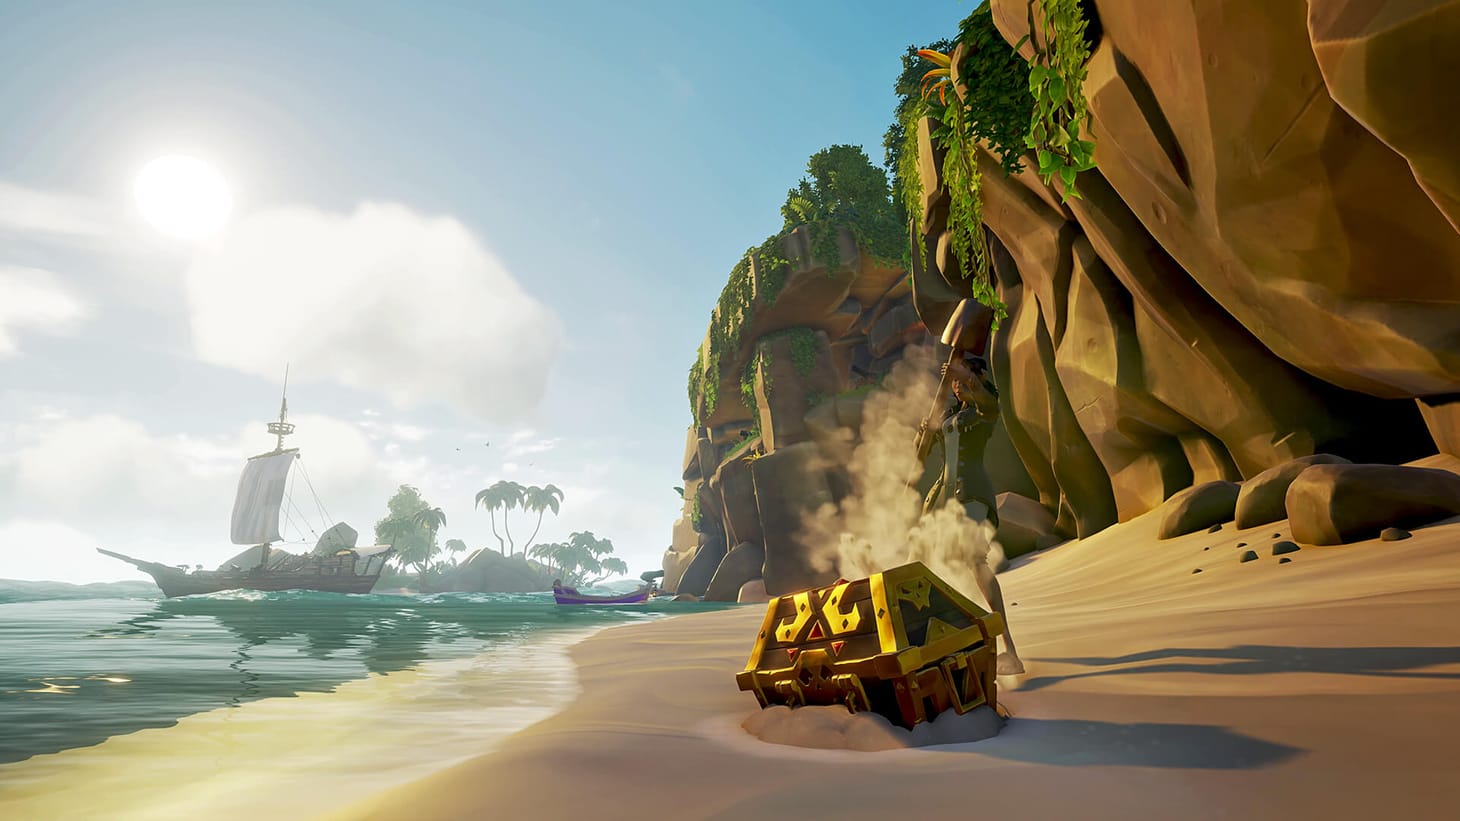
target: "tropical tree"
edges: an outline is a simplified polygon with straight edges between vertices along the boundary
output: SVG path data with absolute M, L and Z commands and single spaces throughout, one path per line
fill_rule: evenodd
M 438 506 L 421 510 L 415 513 L 412 518 L 412 522 L 419 527 L 424 528 L 428 535 L 425 550 L 413 557 L 413 562 L 417 567 L 420 574 L 424 577 L 432 556 L 436 551 L 436 535 L 439 529 L 446 524 L 447 520 L 443 511 Z
M 542 487 L 532 486 L 525 489 L 522 501 L 522 508 L 529 512 L 536 512 L 538 516 L 535 528 L 526 543 L 525 552 L 530 550 L 539 531 L 545 512 L 551 510 L 556 516 L 560 509 L 560 503 L 563 497 L 563 492 L 552 483 Z
M 533 547 L 528 551 L 528 555 L 542 562 L 547 568 L 550 573 L 560 571 L 563 567 L 563 561 L 569 548 L 561 543 L 543 543 Z
M 431 507 L 415 487 L 402 484 L 387 504 L 388 514 L 375 524 L 375 543 L 389 544 L 396 548 L 395 560 L 399 565 L 416 564 L 432 552 L 432 534 L 414 520 L 416 514 Z
M 478 492 L 475 497 L 476 505 L 485 507 L 491 516 L 493 534 L 498 540 L 504 556 L 514 555 L 515 549 L 507 519 L 507 513 L 519 507 L 522 503 L 526 489 L 518 483 L 504 480 L 500 480 L 491 486 Z M 496 529 L 496 512 L 499 508 L 503 510 L 503 526 L 507 537 L 505 542 Z
M 467 550 L 467 546 L 464 541 L 457 539 L 448 539 L 443 545 L 443 550 L 447 553 L 450 558 L 450 564 L 454 567 L 457 563 L 455 558 L 456 554 L 461 553 Z
M 591 531 L 571 533 L 568 543 L 555 545 L 545 545 L 544 555 L 551 555 L 559 566 L 559 572 L 566 582 L 575 585 L 593 585 L 615 575 L 626 575 L 629 569 L 624 561 L 610 555 L 614 549 L 611 540 L 598 538 Z
M 391 517 L 379 522 L 376 527 L 377 541 L 385 543 L 397 548 L 401 541 L 415 534 L 419 527 L 410 519 Z

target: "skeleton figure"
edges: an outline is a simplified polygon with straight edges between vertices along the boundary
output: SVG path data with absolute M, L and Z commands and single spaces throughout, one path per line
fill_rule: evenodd
M 999 416 L 998 393 L 984 360 L 970 352 L 952 361 L 952 401 L 939 430 L 932 432 L 935 447 L 941 442 L 945 468 L 927 495 L 923 509 L 925 516 L 940 505 L 961 504 L 971 522 L 986 522 L 990 531 L 997 528 L 998 518 L 992 483 L 983 465 L 984 452 Z M 978 584 L 991 609 L 1004 617 L 1005 627 L 1003 635 L 1005 651 L 998 656 L 998 674 L 1011 675 L 1024 672 L 1011 635 L 1001 590 L 985 544 L 973 567 Z

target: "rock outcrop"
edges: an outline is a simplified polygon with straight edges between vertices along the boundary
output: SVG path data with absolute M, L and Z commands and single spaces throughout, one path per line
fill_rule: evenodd
M 785 281 L 773 299 L 758 291 L 743 308 L 738 331 L 719 334 L 736 342 L 736 348 L 718 350 L 720 373 L 712 409 L 702 393 L 693 400 L 701 421 L 687 432 L 682 470 L 686 502 L 664 557 L 664 587 L 713 600 L 736 600 L 747 584 L 757 588 L 751 595 L 775 595 L 833 582 L 837 573 L 812 561 L 800 539 L 803 519 L 823 505 L 840 502 L 852 489 L 845 466 L 861 435 L 864 402 L 910 348 L 933 341 L 915 309 L 906 271 L 871 259 L 843 230 L 839 250 L 841 264 L 830 269 L 812 258 L 805 228 L 791 232 L 781 243 L 789 262 Z M 992 437 L 984 460 L 998 492 L 1039 495 L 1011 432 L 1000 425 Z M 1053 523 L 1058 500 L 1046 510 L 1028 499 L 1008 527 L 1018 552 L 1058 542 Z M 753 573 L 746 563 L 756 555 L 764 557 Z M 715 314 L 707 343 L 723 318 Z M 747 276 L 760 283 L 754 263 Z
M 1082 537 L 1168 504 L 1171 534 L 1236 520 L 1243 528 L 1294 515 L 1295 541 L 1319 545 L 1447 510 L 1442 479 L 1405 472 L 1378 478 L 1366 463 L 1400 464 L 1438 452 L 1460 455 L 1460 169 L 1450 87 L 1460 65 L 1460 0 L 1310 0 L 1305 4 L 1231 0 L 1216 15 L 1194 0 L 1140 3 L 1095 0 L 1081 3 L 1093 40 L 1085 87 L 1098 168 L 1079 175 L 1080 198 L 1066 201 L 1032 172 L 1006 176 L 993 156 L 980 151 L 983 211 L 997 293 L 1009 310 L 990 343 L 1003 418 L 984 461 L 999 493 L 1019 494 L 1001 536 L 1013 554 L 1060 537 Z M 816 261 L 805 229 L 783 240 L 789 271 L 776 297 L 752 268 L 753 297 L 739 310 L 735 350 L 721 351 L 713 407 L 700 397 L 684 460 L 687 506 L 665 558 L 666 583 L 707 549 L 719 557 L 727 545 L 753 541 L 764 549 L 764 588 L 772 594 L 827 580 L 795 543 L 796 522 L 815 505 L 848 493 L 844 465 L 857 441 L 863 392 L 914 344 L 931 339 L 919 316 L 937 329 L 970 289 L 952 254 L 941 160 L 925 121 L 918 126 L 923 246 L 931 263 L 908 274 L 870 258 L 844 233 L 837 267 Z M 1028 33 L 1029 5 L 1022 0 L 990 0 L 994 22 L 1011 45 Z M 1385 482 L 1414 480 L 1411 494 Z M 1373 499 L 1352 496 L 1375 481 Z
M 1460 444 L 1460 235 L 1451 221 L 1453 153 L 1436 149 L 1459 138 L 1445 105 L 1419 103 L 1425 93 L 1401 72 L 1422 65 L 1436 72 L 1458 59 L 1437 40 L 1455 20 L 1457 3 L 1431 0 L 1405 4 L 1315 0 L 1307 6 L 1235 0 L 1219 15 L 1202 13 L 1194 0 L 1177 0 L 1154 7 L 1096 0 L 1081 7 L 1098 18 L 1085 88 L 1098 169 L 1079 175 L 1081 198 L 1065 201 L 1032 172 L 1006 176 L 992 155 L 980 151 L 983 205 L 998 293 L 1010 312 L 994 339 L 992 355 L 1007 432 L 1045 507 L 1056 513 L 1059 532 L 1081 536 L 1154 509 L 1185 488 L 1213 482 L 1237 482 L 1320 452 L 1358 462 L 1402 463 Z M 948 194 L 925 121 L 919 134 L 924 241 L 933 263 L 917 307 L 928 317 L 970 293 L 948 249 Z M 1023 0 L 992 0 L 994 21 L 1011 44 L 1026 34 L 1029 10 Z M 1270 516 L 1274 506 L 1267 493 L 1252 498 L 1252 517 Z M 1378 53 L 1408 43 L 1414 53 Z

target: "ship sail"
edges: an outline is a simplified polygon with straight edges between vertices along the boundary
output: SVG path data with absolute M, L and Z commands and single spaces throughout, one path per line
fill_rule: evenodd
M 279 520 L 286 488 L 286 481 L 290 467 L 297 456 L 297 451 L 290 450 L 254 457 L 247 462 L 239 483 L 231 523 L 231 541 L 238 545 L 266 543 L 280 541 Z

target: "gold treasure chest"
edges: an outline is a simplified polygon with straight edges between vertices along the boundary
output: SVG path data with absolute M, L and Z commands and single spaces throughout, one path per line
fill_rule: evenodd
M 908 729 L 950 708 L 962 715 L 985 703 L 996 710 L 996 637 L 1003 629 L 1003 619 L 977 606 L 917 561 L 863 578 L 778 597 L 769 601 L 766 616 L 746 667 L 736 678 L 739 689 L 753 691 L 762 707 L 845 704 L 852 712 L 873 711 Z

